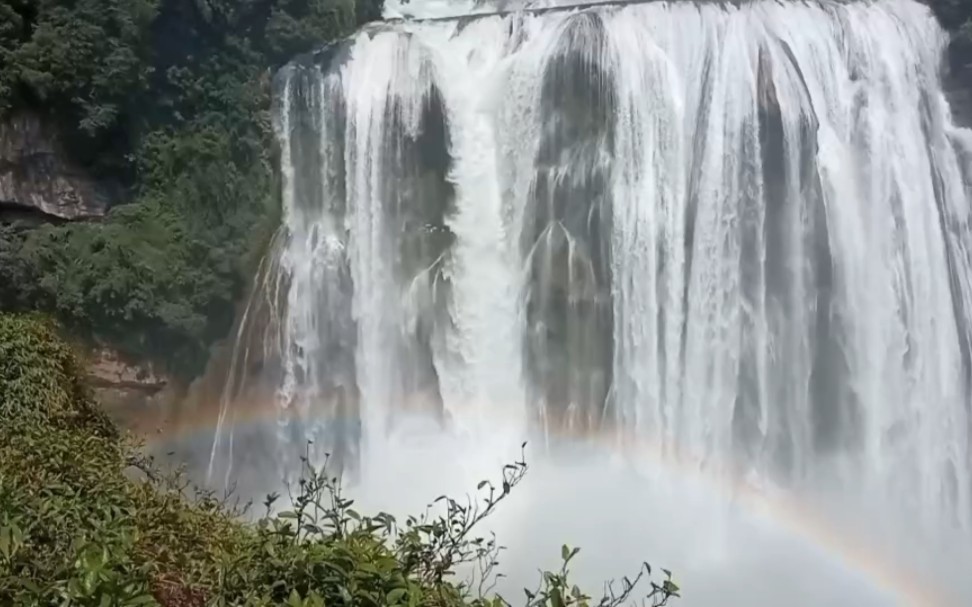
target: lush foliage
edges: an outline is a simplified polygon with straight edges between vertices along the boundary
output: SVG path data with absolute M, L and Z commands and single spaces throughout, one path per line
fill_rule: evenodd
M 152 585 L 156 579 L 191 579 L 222 553 L 242 545 L 245 536 L 214 501 L 201 501 L 191 508 L 178 493 L 129 480 L 124 472 L 136 452 L 86 394 L 74 355 L 47 324 L 35 319 L 0 316 L 0 605 L 96 604 L 102 595 L 114 599 L 107 604 L 133 605 L 150 598 Z
M 79 377 L 77 360 L 43 320 L 0 315 L 0 605 L 161 605 L 169 607 L 231 605 L 460 607 L 502 607 L 509 604 L 489 590 L 501 548 L 494 538 L 478 537 L 476 529 L 523 479 L 527 465 L 521 461 L 504 467 L 498 487 L 483 481 L 476 498 L 462 502 L 442 497 L 440 513 L 407 518 L 401 526 L 388 514 L 365 517 L 354 511 L 335 480 L 309 467 L 287 511 L 270 514 L 276 496 L 266 499 L 267 514 L 256 523 L 243 523 L 218 501 L 197 493 L 190 501 L 186 485 L 161 478 L 91 402 Z M 537 589 L 526 592 L 525 607 L 614 607 L 637 597 L 637 584 L 652 572 L 646 564 L 635 581 L 627 581 L 596 602 L 570 584 L 568 567 L 578 550 L 564 547 L 562 569 L 542 574 Z M 642 595 L 650 605 L 662 605 L 679 590 L 669 579 L 660 585 L 651 584 Z M 478 575 L 465 582 L 456 573 L 465 566 Z
M 57 316 L 70 330 L 113 346 L 136 359 L 155 359 L 188 376 L 200 371 L 209 343 L 226 333 L 248 274 L 278 219 L 270 114 L 270 77 L 273 69 L 292 55 L 348 33 L 380 13 L 380 0 L 0 0 L 0 117 L 26 109 L 41 113 L 59 128 L 74 159 L 97 177 L 124 186 L 130 206 L 116 207 L 103 223 L 48 226 L 39 229 L 12 226 L 0 227 L 0 310 L 43 310 Z

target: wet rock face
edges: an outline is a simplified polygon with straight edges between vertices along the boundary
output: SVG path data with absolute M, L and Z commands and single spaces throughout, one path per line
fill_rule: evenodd
M 66 220 L 101 217 L 106 213 L 116 193 L 112 187 L 94 180 L 68 159 L 56 132 L 37 115 L 32 113 L 19 113 L 0 121 L 0 209 L 16 213 L 31 212 Z
M 526 220 L 524 255 L 530 258 L 531 291 L 526 305 L 530 332 L 527 342 L 528 366 L 544 408 L 554 408 L 566 424 L 594 427 L 606 413 L 613 370 L 613 322 L 610 232 L 611 183 L 614 152 L 614 117 L 618 103 L 609 57 L 608 42 L 602 19 L 592 12 L 573 16 L 565 27 L 558 48 L 544 71 L 541 92 L 544 123 L 536 159 L 531 209 Z
M 946 94 L 951 108 L 955 123 L 960 126 L 972 128 L 972 40 L 968 40 L 959 33 L 953 33 L 953 40 L 949 47 L 947 59 L 946 72 L 943 83 Z

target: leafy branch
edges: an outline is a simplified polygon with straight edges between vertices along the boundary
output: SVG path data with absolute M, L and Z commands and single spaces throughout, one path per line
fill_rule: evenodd
M 500 554 L 506 547 L 499 544 L 494 533 L 480 535 L 477 530 L 523 480 L 528 470 L 523 442 L 519 459 L 503 466 L 498 481 L 484 480 L 477 484 L 476 493 L 461 501 L 444 495 L 434 500 L 420 516 L 407 516 L 402 527 L 392 514 L 382 512 L 372 516 L 363 516 L 353 508 L 355 500 L 345 497 L 339 478 L 326 474 L 327 462 L 319 469 L 312 466 L 306 455 L 301 459 L 304 471 L 297 483 L 297 492 L 289 495 L 291 509 L 272 517 L 273 506 L 280 496 L 272 493 L 265 501 L 266 515 L 260 524 L 269 536 L 294 547 L 316 542 L 347 542 L 352 544 L 368 539 L 390 547 L 392 557 L 399 568 L 397 574 L 400 584 L 390 596 L 402 600 L 419 593 L 437 605 L 469 604 L 479 607 L 512 607 L 506 599 L 494 593 L 498 580 L 505 576 L 498 572 Z M 663 583 L 651 582 L 647 592 L 641 595 L 638 588 L 651 577 L 652 567 L 644 562 L 635 577 L 607 583 L 602 597 L 596 601 L 571 582 L 569 566 L 580 550 L 566 545 L 561 549 L 562 564 L 558 571 L 541 571 L 539 584 L 534 590 L 524 589 L 526 600 L 523 607 L 613 607 L 633 603 L 645 606 L 661 607 L 680 592 L 667 569 Z M 454 581 L 461 566 L 471 567 L 471 573 L 466 580 Z

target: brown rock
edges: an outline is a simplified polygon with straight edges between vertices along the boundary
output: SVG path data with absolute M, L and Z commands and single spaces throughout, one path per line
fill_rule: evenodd
M 181 383 L 155 369 L 150 365 L 129 363 L 111 349 L 97 349 L 88 356 L 87 381 L 97 399 L 109 414 L 125 427 L 137 425 L 139 419 L 163 417 L 168 410 L 184 397 L 185 388 Z

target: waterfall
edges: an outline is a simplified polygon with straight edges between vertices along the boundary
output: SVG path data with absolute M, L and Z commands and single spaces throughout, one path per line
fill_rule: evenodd
M 461 19 L 388 21 L 287 65 L 275 79 L 285 217 L 269 272 L 250 305 L 270 309 L 262 378 L 272 378 L 282 452 L 313 439 L 315 458 L 330 452 L 344 469 L 367 476 L 368 451 L 402 430 L 405 414 L 421 410 L 473 441 L 598 434 L 651 444 L 660 454 L 714 474 L 751 478 L 784 488 L 834 487 L 895 503 L 914 525 L 972 534 L 972 453 L 970 449 L 972 270 L 970 222 L 972 134 L 953 125 L 939 79 L 946 36 L 925 6 L 909 0 L 870 2 L 649 3 L 483 14 Z M 224 436 L 212 456 L 219 466 L 233 460 Z M 243 380 L 233 377 L 224 406 L 230 408 Z M 393 17 L 410 7 L 390 2 Z M 461 10 L 487 10 L 473 1 Z

